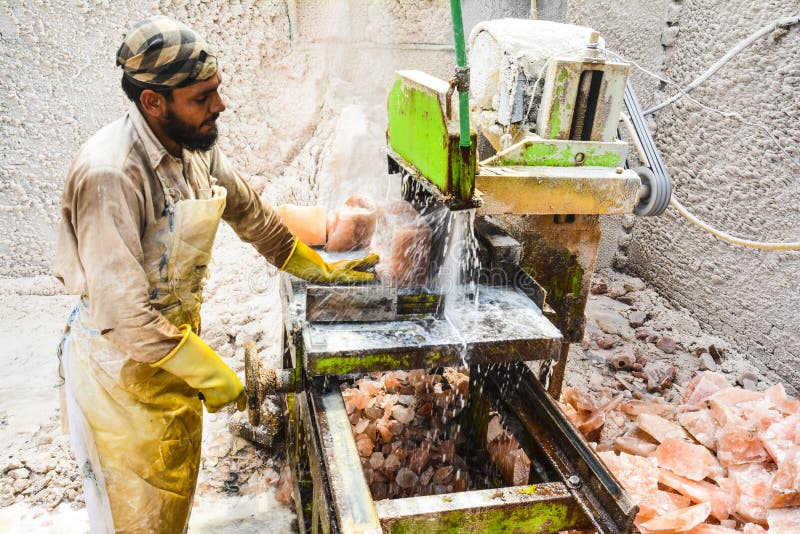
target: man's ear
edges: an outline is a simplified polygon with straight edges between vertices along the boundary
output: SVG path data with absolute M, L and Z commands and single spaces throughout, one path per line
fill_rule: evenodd
M 142 90 L 140 97 L 140 104 L 141 108 L 145 114 L 158 118 L 164 118 L 166 114 L 166 100 L 163 94 L 161 94 L 149 89 Z

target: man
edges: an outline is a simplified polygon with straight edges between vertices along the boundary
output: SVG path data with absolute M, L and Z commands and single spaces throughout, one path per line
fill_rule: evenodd
M 217 63 L 205 42 L 189 28 L 166 17 L 154 17 L 135 24 L 119 49 L 116 62 L 123 69 L 122 88 L 132 102 L 127 115 L 101 129 L 82 146 L 71 166 L 65 188 L 54 272 L 70 292 L 83 296 L 70 318 L 63 359 L 70 430 L 81 473 L 93 532 L 185 532 L 199 468 L 203 402 L 210 413 L 232 404 L 243 411 L 246 399 L 241 381 L 199 336 L 202 292 L 218 222 L 224 218 L 244 241 L 251 243 L 269 262 L 294 275 L 320 282 L 367 282 L 374 275 L 352 269 L 375 265 L 375 255 L 341 265 L 325 263 L 319 255 L 295 238 L 215 145 L 217 134 L 216 119 L 226 108 L 218 90 L 222 80 Z

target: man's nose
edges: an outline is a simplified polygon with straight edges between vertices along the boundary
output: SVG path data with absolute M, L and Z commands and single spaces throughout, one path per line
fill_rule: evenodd
M 210 111 L 213 113 L 221 113 L 226 110 L 226 105 L 223 99 L 219 93 L 216 93 L 216 96 L 212 102 Z

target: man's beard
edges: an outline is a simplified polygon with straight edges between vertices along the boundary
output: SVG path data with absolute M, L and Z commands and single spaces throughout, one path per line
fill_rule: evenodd
M 218 131 L 215 125 L 211 133 L 203 135 L 199 133 L 198 129 L 188 124 L 176 115 L 168 108 L 166 118 L 163 124 L 163 130 L 172 140 L 181 145 L 186 149 L 192 151 L 206 151 L 211 149 L 214 145 L 218 137 Z M 218 118 L 219 113 L 215 113 L 208 122 L 213 122 Z

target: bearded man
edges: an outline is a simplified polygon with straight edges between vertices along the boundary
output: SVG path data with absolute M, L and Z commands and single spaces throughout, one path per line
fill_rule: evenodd
M 318 254 L 297 239 L 216 146 L 218 116 L 227 108 L 218 90 L 223 80 L 216 59 L 205 42 L 187 26 L 165 17 L 153 17 L 133 25 L 117 53 L 117 65 L 123 69 L 122 87 L 131 102 L 126 115 L 98 131 L 80 149 L 71 166 L 64 191 L 54 272 L 70 292 L 82 296 L 71 315 L 62 355 L 70 433 L 84 484 L 85 499 L 93 532 L 134 532 L 179 533 L 186 530 L 199 468 L 203 402 L 210 413 L 232 404 L 243 411 L 247 399 L 241 380 L 201 338 L 200 306 L 214 239 L 220 219 L 225 220 L 245 242 L 251 243 L 268 262 L 296 276 L 319 282 L 368 282 L 374 275 L 352 269 L 375 265 L 375 255 L 342 265 L 326 263 Z

